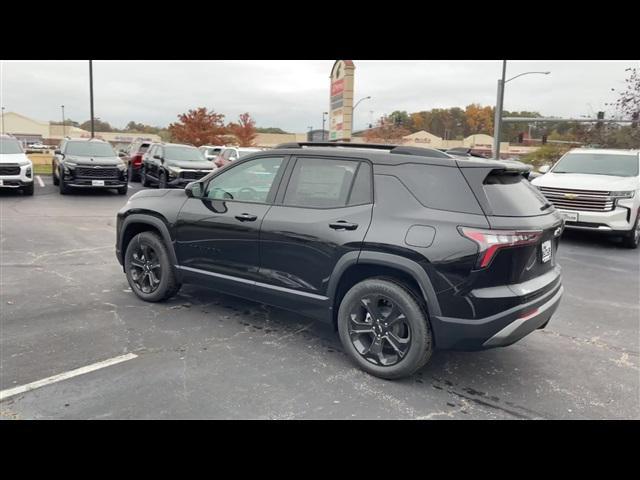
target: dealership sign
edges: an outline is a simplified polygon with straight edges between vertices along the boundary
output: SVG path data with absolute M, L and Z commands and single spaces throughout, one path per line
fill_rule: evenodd
M 330 97 L 329 140 L 350 140 L 351 136 L 351 123 L 353 108 L 353 81 L 355 68 L 352 61 L 346 60 L 337 60 L 334 65 L 331 72 Z

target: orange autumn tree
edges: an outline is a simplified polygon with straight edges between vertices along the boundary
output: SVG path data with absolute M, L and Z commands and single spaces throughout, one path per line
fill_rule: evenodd
M 224 124 L 224 115 L 208 109 L 203 106 L 194 110 L 190 110 L 186 113 L 178 115 L 179 122 L 170 124 L 168 128 L 171 135 L 172 140 L 177 142 L 191 144 L 198 147 L 204 145 L 219 145 L 224 144 L 223 138 L 228 129 Z
M 377 122 L 375 127 L 366 131 L 364 137 L 367 143 L 398 144 L 403 144 L 403 137 L 411 133 L 409 130 L 392 121 L 388 116 L 382 116 Z
M 489 106 L 482 107 L 478 104 L 471 104 L 466 107 L 465 112 L 465 118 L 466 128 L 469 135 L 476 134 L 484 134 L 493 135 L 493 123 L 494 115 L 493 108 Z
M 228 126 L 229 133 L 234 135 L 240 147 L 250 147 L 255 145 L 254 143 L 257 133 L 255 122 L 251 117 L 249 112 L 239 115 L 239 121 L 236 123 L 229 123 Z

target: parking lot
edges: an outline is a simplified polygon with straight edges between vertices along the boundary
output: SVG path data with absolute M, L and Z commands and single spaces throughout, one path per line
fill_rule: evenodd
M 0 192 L 1 311 L 0 390 L 4 391 L 127 354 L 125 361 L 17 394 L 0 401 L 1 419 L 67 418 L 72 419 L 149 419 L 153 418 L 290 419 L 640 419 L 640 256 L 637 250 L 624 249 L 616 240 L 571 232 L 565 234 L 557 257 L 563 268 L 565 292 L 562 303 L 546 329 L 536 331 L 513 346 L 481 352 L 436 352 L 429 364 L 411 378 L 386 382 L 355 369 L 343 352 L 337 335 L 331 328 L 298 315 L 187 285 L 169 303 L 145 304 L 132 293 L 114 253 L 116 213 L 127 200 L 114 192 L 84 191 L 62 197 L 48 176 L 41 176 L 33 198 L 10 192 Z M 139 183 L 132 183 L 129 196 L 142 189 Z

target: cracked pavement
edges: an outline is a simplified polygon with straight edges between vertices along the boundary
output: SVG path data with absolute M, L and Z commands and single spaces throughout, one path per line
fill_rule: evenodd
M 146 304 L 132 294 L 115 256 L 115 213 L 127 201 L 113 192 L 85 192 L 63 197 L 44 175 L 45 187 L 37 187 L 33 198 L 0 191 L 0 391 L 131 352 L 138 358 L 20 394 L 0 402 L 0 419 L 171 419 L 176 418 L 255 419 L 640 419 L 640 252 L 624 249 L 616 240 L 569 232 L 562 240 L 558 259 L 563 269 L 565 296 L 546 330 L 536 331 L 513 346 L 481 352 L 436 352 L 427 366 L 408 379 L 388 382 L 363 373 L 351 364 L 332 328 L 292 313 L 188 285 L 171 301 L 160 304 Z M 130 195 L 141 188 L 135 183 Z

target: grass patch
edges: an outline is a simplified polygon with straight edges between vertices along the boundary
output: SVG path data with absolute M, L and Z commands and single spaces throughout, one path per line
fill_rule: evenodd
M 35 165 L 33 166 L 34 170 L 34 174 L 39 175 L 51 175 L 51 165 L 49 164 L 38 164 L 40 165 Z

